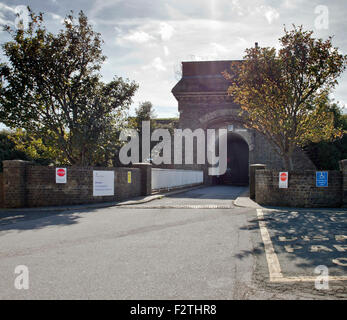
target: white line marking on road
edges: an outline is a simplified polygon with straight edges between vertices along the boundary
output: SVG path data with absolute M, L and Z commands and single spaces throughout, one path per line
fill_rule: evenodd
M 317 280 L 317 277 L 311 276 L 313 277 L 307 276 L 303 276 L 299 277 L 286 277 L 280 278 L 270 281 L 271 282 L 309 282 L 313 282 Z M 328 276 L 328 281 L 345 281 L 347 280 L 347 276 Z
M 267 260 L 270 278 L 270 281 L 273 281 L 277 279 L 282 279 L 283 277 L 279 261 L 274 249 L 270 236 L 266 227 L 266 224 L 264 220 L 264 217 L 262 209 L 257 209 L 257 213 L 260 230 L 265 249 L 266 258 Z
M 265 251 L 269 272 L 270 282 L 314 282 L 318 277 L 301 276 L 303 277 L 284 277 L 281 270 L 280 264 L 272 243 L 271 238 L 268 231 L 266 227 L 266 223 L 264 220 L 264 215 L 262 209 L 257 209 L 258 222 L 259 224 L 261 235 L 264 245 Z M 329 281 L 347 281 L 347 276 L 329 276 Z

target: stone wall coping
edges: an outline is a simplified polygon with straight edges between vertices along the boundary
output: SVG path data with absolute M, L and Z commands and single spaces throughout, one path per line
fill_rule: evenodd
M 343 159 L 345 160 L 340 160 L 339 162 L 339 166 L 341 171 L 347 171 L 347 159 Z
M 30 165 L 34 165 L 34 162 L 30 161 L 22 160 L 3 160 L 3 166 L 4 168 L 13 167 L 24 167 Z
M 139 170 L 139 168 L 129 167 L 103 167 L 83 166 L 78 166 L 64 165 L 46 166 L 29 162 L 28 165 L 30 167 L 46 169 L 65 168 L 69 169 L 80 170 L 99 170 L 103 171 L 112 170 Z
M 260 169 L 256 171 L 258 172 L 259 171 L 268 173 L 272 173 L 287 172 L 290 174 L 308 174 L 315 173 L 319 171 L 326 171 L 330 173 L 341 173 L 341 171 L 339 170 L 317 170 L 302 170 L 284 171 L 287 169 Z

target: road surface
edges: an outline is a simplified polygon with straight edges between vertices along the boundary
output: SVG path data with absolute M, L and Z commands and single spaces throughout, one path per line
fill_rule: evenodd
M 312 282 L 298 283 L 269 283 L 269 267 L 259 226 L 259 217 L 256 209 L 236 207 L 233 201 L 246 190 L 240 187 L 216 186 L 191 191 L 137 205 L 73 211 L 25 214 L 16 213 L 16 219 L 0 212 L 0 291 L 0 299 L 261 299 L 346 298 L 345 280 L 332 283 L 328 290 L 317 290 Z M 316 263 L 299 250 L 286 254 L 275 242 L 274 246 L 285 277 L 291 272 L 312 274 Z M 29 289 L 16 289 L 16 278 L 25 274 L 15 272 L 16 266 L 24 266 L 28 269 Z M 269 236 L 275 241 L 279 228 L 287 230 L 289 225 L 282 226 L 264 218 L 267 223 Z M 341 220 L 338 234 L 346 234 L 346 222 Z M 306 261 L 306 266 L 295 266 L 296 258 Z M 336 216 L 340 219 L 346 219 L 346 210 Z M 347 267 L 341 267 L 338 274 L 344 276 Z M 300 233 L 306 234 L 302 226 Z M 295 254 L 300 251 L 300 256 Z

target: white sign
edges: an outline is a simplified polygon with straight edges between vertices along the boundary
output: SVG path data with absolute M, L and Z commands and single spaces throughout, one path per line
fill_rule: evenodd
M 279 175 L 279 188 L 288 188 L 288 172 L 280 172 Z
M 114 171 L 93 171 L 93 196 L 113 196 L 114 194 Z
M 56 168 L 56 183 L 66 183 L 67 181 L 67 169 L 65 168 Z

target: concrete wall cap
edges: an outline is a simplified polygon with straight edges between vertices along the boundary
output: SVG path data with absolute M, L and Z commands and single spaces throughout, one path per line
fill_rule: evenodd
M 32 165 L 35 163 L 31 161 L 19 160 L 3 160 L 3 167 L 14 167 L 23 166 Z
M 339 161 L 339 166 L 341 171 L 347 171 L 347 159 L 344 159 Z

